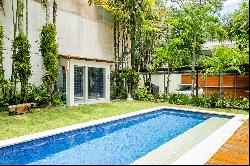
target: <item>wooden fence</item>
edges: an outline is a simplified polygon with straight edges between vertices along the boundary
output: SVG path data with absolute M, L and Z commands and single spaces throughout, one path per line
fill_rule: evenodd
M 236 98 L 245 97 L 249 96 L 249 74 L 243 75 L 239 75 L 227 73 L 226 72 L 223 76 L 223 83 L 222 87 L 223 89 L 224 97 L 229 98 Z M 214 91 L 219 93 L 220 91 L 220 76 L 218 75 L 209 75 L 207 76 L 199 75 L 198 81 L 200 86 L 202 87 L 205 96 L 209 96 L 211 92 L 213 92 Z M 192 84 L 192 80 L 190 74 L 182 74 L 182 78 L 181 83 L 184 84 Z

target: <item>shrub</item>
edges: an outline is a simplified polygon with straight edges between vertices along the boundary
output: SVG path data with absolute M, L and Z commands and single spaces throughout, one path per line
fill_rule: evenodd
M 163 101 L 167 102 L 171 104 L 185 105 L 189 104 L 190 100 L 190 97 L 184 94 L 176 94 L 172 93 L 174 94 L 163 95 L 162 98 L 163 96 Z
M 61 97 L 60 99 L 61 93 L 57 92 L 54 92 L 52 97 L 53 97 L 52 104 L 51 101 L 51 97 L 47 92 L 47 91 L 44 86 L 45 85 L 42 85 L 38 87 L 34 85 L 31 85 L 29 91 L 29 95 L 28 101 L 30 102 L 34 102 L 36 103 L 38 107 L 43 107 L 51 104 L 55 105 L 59 105 L 62 104 Z
M 133 95 L 134 99 L 139 100 L 145 100 L 150 101 L 154 100 L 154 96 L 149 92 L 147 87 L 141 87 L 134 91 Z
M 209 96 L 208 98 L 210 105 L 210 107 L 216 107 L 217 104 L 216 104 L 218 100 L 220 97 L 220 96 L 218 92 L 211 92 L 210 94 L 210 98 Z
M 128 89 L 128 93 L 132 93 L 134 90 L 135 89 L 137 88 L 139 81 L 140 80 L 139 75 L 135 70 L 127 68 L 126 67 L 123 71 L 123 78 L 124 78 Z
M 125 83 L 124 84 L 124 79 L 122 73 L 117 72 L 119 71 L 113 71 L 115 72 L 111 72 L 111 80 L 110 82 L 111 86 L 110 91 L 111 89 L 111 95 L 110 93 L 111 99 L 123 99 L 127 98 L 127 93 L 126 89 L 124 85 Z
M 241 109 L 248 110 L 249 108 L 249 97 L 242 97 L 244 98 L 236 99 L 231 99 L 230 102 L 230 107 L 234 109 Z
M 38 105 L 37 106 L 41 107 L 49 104 L 50 98 L 49 94 L 48 94 L 43 86 L 38 87 L 34 85 L 33 84 L 30 88 L 28 101 L 30 102 L 34 102 Z
M 209 100 L 207 98 L 203 97 L 197 97 L 195 96 L 190 99 L 190 103 L 189 104 L 193 106 L 203 107 L 207 107 L 206 108 L 210 106 Z
M 189 105 L 207 108 L 228 108 L 239 109 L 248 110 L 249 108 L 249 98 L 247 97 L 242 98 L 238 99 L 222 99 L 220 98 L 218 93 L 216 92 L 212 92 L 210 96 L 211 97 L 195 97 L 197 96 L 190 97 L 186 95 L 182 94 L 172 94 L 164 95 L 160 96 L 160 101 L 166 102 L 171 104 L 184 105 Z

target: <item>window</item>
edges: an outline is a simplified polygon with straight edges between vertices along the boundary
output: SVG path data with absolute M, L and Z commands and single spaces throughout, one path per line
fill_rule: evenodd
M 104 98 L 105 95 L 104 94 L 105 80 L 104 82 L 105 74 L 105 69 L 103 68 L 99 68 L 89 67 L 88 70 L 88 99 L 93 99 Z
M 84 67 L 74 66 L 74 99 L 75 101 L 79 101 L 84 100 L 84 78 L 85 76 L 84 71 Z

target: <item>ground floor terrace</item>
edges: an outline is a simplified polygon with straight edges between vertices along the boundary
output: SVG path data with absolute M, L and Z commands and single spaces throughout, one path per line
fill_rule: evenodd
M 26 139 L 32 135 L 36 137 L 39 132 L 40 136 L 52 132 L 63 132 L 59 129 L 68 130 L 72 127 L 80 126 L 81 127 L 87 124 L 100 124 L 105 122 L 105 119 L 113 120 L 115 121 L 120 118 L 125 118 L 125 115 L 137 115 L 138 113 L 145 113 L 150 112 L 154 108 L 174 108 L 182 112 L 180 117 L 186 119 L 185 112 L 180 110 L 192 111 L 196 110 L 200 112 L 198 117 L 194 117 L 198 126 L 194 126 L 185 132 L 135 161 L 131 164 L 139 164 L 148 161 L 158 164 L 164 161 L 164 164 L 176 164 L 186 162 L 192 154 L 195 157 L 188 161 L 195 164 L 198 155 L 195 151 L 202 147 L 206 149 L 213 149 L 214 153 L 207 155 L 208 153 L 204 151 L 205 156 L 210 158 L 206 159 L 207 164 L 215 163 L 220 164 L 230 160 L 230 158 L 234 161 L 230 164 L 240 164 L 248 162 L 249 151 L 247 151 L 249 144 L 247 137 L 249 128 L 246 124 L 242 125 L 248 118 L 249 113 L 245 110 L 223 109 L 205 109 L 197 107 L 175 105 L 157 102 L 135 101 L 117 101 L 106 104 L 100 104 L 76 106 L 69 108 L 59 107 L 47 109 L 34 109 L 29 113 L 19 116 L 10 117 L 6 112 L 0 112 L 0 126 L 2 130 L 0 132 L 0 144 L 9 143 Z M 145 122 L 150 122 L 151 126 L 157 128 L 154 132 L 162 134 L 160 130 L 166 129 L 163 124 L 159 123 L 158 120 L 154 123 L 154 118 L 147 117 Z M 143 138 L 147 141 L 147 137 L 139 136 L 146 130 L 143 130 L 137 133 L 139 139 Z M 211 118 L 207 119 L 205 113 L 214 114 Z M 106 128 L 105 127 L 106 133 L 115 126 Z M 131 128 L 127 126 L 121 130 L 131 130 Z M 119 137 L 118 141 L 123 139 L 127 140 L 127 137 Z M 224 117 L 224 115 L 229 116 L 233 116 L 233 119 Z M 215 142 L 211 141 L 211 137 L 216 137 Z M 108 135 L 106 138 L 106 142 L 111 139 Z M 178 128 L 173 128 L 173 132 L 177 132 Z M 122 141 L 122 144 L 126 144 L 131 142 Z M 234 131 L 229 130 L 234 125 Z M 37 146 L 36 151 L 41 149 Z M 40 164 L 45 161 L 39 160 Z M 164 116 L 162 120 L 169 117 Z M 236 153 L 239 160 L 236 160 Z M 179 125 L 173 123 L 172 126 Z M 74 140 L 69 141 L 74 144 Z M 168 158 L 169 154 L 173 158 Z M 98 142 L 99 138 L 94 140 Z M 56 146 L 60 149 L 62 146 Z M 175 110 L 172 115 L 176 114 Z M 192 116 L 193 113 L 188 115 L 188 116 Z M 75 150 L 79 147 L 76 145 Z M 220 143 L 216 143 L 219 139 Z M 60 157 L 59 152 L 57 157 Z M 165 153 L 167 156 L 163 157 Z M 190 121 L 192 125 L 194 123 Z M 44 142 L 46 144 L 48 140 Z M 64 144 L 68 146 L 68 143 Z

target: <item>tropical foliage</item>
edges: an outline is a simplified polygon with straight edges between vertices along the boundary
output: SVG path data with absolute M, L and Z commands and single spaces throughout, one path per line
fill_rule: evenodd
M 53 95 L 55 95 L 56 88 L 55 87 L 57 83 L 57 79 L 58 61 L 58 45 L 56 41 L 56 28 L 54 24 L 49 24 L 43 26 L 40 37 L 40 50 L 43 60 L 43 65 L 45 72 L 43 78 L 43 84 L 45 87 L 48 94 L 51 98 L 50 97 L 52 104 L 53 102 L 53 101 L 57 99 L 57 97 Z
M 27 102 L 28 86 L 28 80 L 32 73 L 31 71 L 30 56 L 30 47 L 29 42 L 26 35 L 22 32 L 21 31 L 14 41 L 13 47 L 15 48 L 16 52 L 12 57 L 13 61 L 15 62 L 14 64 L 14 68 L 13 73 L 15 80 L 19 80 L 21 84 L 21 102 Z
M 240 74 L 243 74 L 244 70 L 245 69 L 241 66 L 248 63 L 249 63 L 249 57 L 245 52 L 240 50 L 239 48 L 234 46 L 230 47 L 216 46 L 212 51 L 212 56 L 208 56 L 204 58 L 203 57 L 202 64 L 203 66 L 206 74 L 210 73 L 214 73 L 215 74 L 220 75 L 220 84 L 221 82 L 220 89 L 220 95 L 222 98 L 224 94 L 222 92 L 223 88 L 223 73 L 225 73 L 231 71 L 236 71 Z
M 241 4 L 240 3 L 240 8 L 232 13 L 230 15 L 226 16 L 225 25 L 226 23 L 226 30 L 227 28 L 229 38 L 235 40 L 240 50 L 243 50 L 247 52 L 249 49 L 249 1 L 245 0 L 243 0 Z

